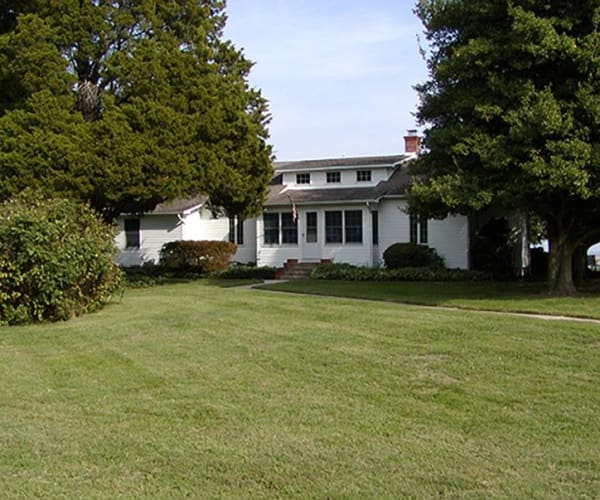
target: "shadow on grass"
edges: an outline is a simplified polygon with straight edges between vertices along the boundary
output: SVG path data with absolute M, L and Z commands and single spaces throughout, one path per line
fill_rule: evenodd
M 402 303 L 416 305 L 439 306 L 467 309 L 568 316 L 600 319 L 600 282 L 588 282 L 577 297 L 554 297 L 547 294 L 545 283 L 541 282 L 368 282 L 321 280 L 299 280 L 285 283 L 262 285 L 256 288 L 280 291 Z

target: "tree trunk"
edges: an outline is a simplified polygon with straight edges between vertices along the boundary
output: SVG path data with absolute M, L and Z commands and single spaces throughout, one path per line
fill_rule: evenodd
M 549 294 L 559 296 L 576 295 L 576 290 L 573 279 L 572 265 L 573 259 L 574 247 L 567 239 L 567 235 L 559 231 L 549 231 L 549 239 L 548 286 Z

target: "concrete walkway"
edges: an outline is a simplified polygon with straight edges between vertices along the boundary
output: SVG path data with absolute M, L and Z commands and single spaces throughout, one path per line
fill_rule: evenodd
M 547 321 L 565 321 L 596 324 L 600 325 L 600 319 L 586 318 L 558 315 L 551 315 L 539 313 L 527 313 L 503 311 L 486 310 L 445 306 L 437 306 L 409 303 L 411 302 L 393 301 L 380 301 L 381 302 L 398 304 L 412 307 L 416 307 L 433 310 L 457 311 L 462 312 L 467 311 L 473 313 L 502 316 L 532 318 Z M 264 280 L 263 284 L 258 284 L 244 285 L 237 288 L 273 293 L 303 295 L 313 295 L 308 293 L 271 290 L 257 288 L 264 284 L 286 283 L 286 280 Z M 378 301 L 377 299 L 364 299 L 340 296 L 314 295 L 316 297 L 343 298 L 353 300 L 369 300 Z

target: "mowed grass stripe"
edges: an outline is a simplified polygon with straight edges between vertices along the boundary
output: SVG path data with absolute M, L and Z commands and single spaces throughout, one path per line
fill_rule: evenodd
M 593 496 L 600 488 L 600 427 L 597 417 L 599 406 L 600 328 L 594 325 L 544 322 L 518 318 L 484 317 L 466 312 L 426 310 L 393 304 L 303 296 L 277 295 L 191 283 L 128 291 L 123 300 L 99 313 L 60 324 L 0 329 L 0 405 L 0 486 L 8 497 L 30 496 L 143 497 L 194 495 L 208 497 L 388 497 L 409 496 L 506 497 Z

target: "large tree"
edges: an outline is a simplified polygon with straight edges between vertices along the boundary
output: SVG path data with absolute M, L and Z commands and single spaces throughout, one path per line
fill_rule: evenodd
M 417 119 L 427 127 L 424 139 L 424 153 L 418 161 L 416 172 L 420 175 L 411 192 L 412 210 L 440 217 L 449 213 L 467 213 L 494 206 L 536 215 L 544 221 L 550 246 L 549 289 L 553 294 L 569 294 L 575 291 L 572 276 L 572 256 L 576 249 L 600 237 L 600 0 L 573 2 L 538 0 L 420 0 L 416 10 L 425 27 L 428 46 L 426 50 L 430 79 L 417 87 L 421 97 Z
M 226 2 L 215 0 L 31 0 L 2 2 L 0 18 L 0 199 L 5 199 L 27 187 L 41 188 L 49 194 L 65 194 L 88 202 L 109 221 L 120 213 L 146 211 L 163 201 L 199 193 L 208 195 L 215 206 L 222 206 L 231 214 L 248 215 L 259 211 L 271 172 L 271 147 L 267 144 L 269 116 L 264 98 L 246 82 L 252 63 L 223 36 Z

